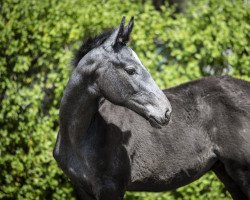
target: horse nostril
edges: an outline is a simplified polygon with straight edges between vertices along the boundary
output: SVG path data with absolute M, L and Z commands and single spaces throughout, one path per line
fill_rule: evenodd
M 171 112 L 168 108 L 165 113 L 165 118 L 169 121 L 170 120 L 170 116 Z

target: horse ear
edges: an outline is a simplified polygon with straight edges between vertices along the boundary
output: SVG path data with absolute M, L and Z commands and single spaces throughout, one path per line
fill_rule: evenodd
M 133 28 L 134 24 L 134 17 L 131 17 L 131 18 L 128 25 L 127 24 L 127 28 L 126 26 L 123 33 L 123 42 L 126 43 L 129 41 L 129 38 Z
M 123 15 L 121 22 L 117 31 L 114 44 L 122 43 L 123 42 L 124 28 L 125 21 L 126 17 L 124 16 Z
M 123 17 L 120 24 L 118 28 L 116 28 L 107 41 L 104 43 L 107 48 L 114 47 L 116 46 L 116 44 L 124 42 L 123 41 L 122 37 L 123 39 L 124 28 L 125 20 L 125 16 L 123 16 Z
M 125 22 L 125 17 L 124 15 L 119 26 L 112 34 L 109 39 L 105 42 L 105 44 L 107 47 L 108 49 L 111 45 L 111 47 L 115 47 L 119 44 L 125 44 L 129 41 L 129 37 L 131 32 L 133 28 L 134 21 L 134 17 L 131 17 L 131 18 L 128 25 L 125 27 L 124 28 Z

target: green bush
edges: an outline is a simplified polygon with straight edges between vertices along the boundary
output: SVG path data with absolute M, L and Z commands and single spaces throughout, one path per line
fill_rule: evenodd
M 52 151 L 58 129 L 58 110 L 61 96 L 71 70 L 70 65 L 73 50 L 78 47 L 83 36 L 95 34 L 108 27 L 118 25 L 122 15 L 135 16 L 135 26 L 132 38 L 131 45 L 155 79 L 162 88 L 171 86 L 206 75 L 229 73 L 235 76 L 249 79 L 250 75 L 249 60 L 250 45 L 249 40 L 250 27 L 249 23 L 250 11 L 248 1 L 208 0 L 198 1 L 190 5 L 184 14 L 173 14 L 173 9 L 167 6 L 162 8 L 162 12 L 156 11 L 149 0 L 144 2 L 111 0 L 107 1 L 77 0 L 0 0 L 0 94 L 0 157 L 0 199 L 73 199 L 73 192 L 69 182 L 58 167 L 52 156 Z M 172 192 L 158 193 L 126 193 L 126 199 L 145 199 L 149 200 L 182 199 L 225 199 L 229 198 L 222 185 L 213 174 L 209 173 L 196 182 Z

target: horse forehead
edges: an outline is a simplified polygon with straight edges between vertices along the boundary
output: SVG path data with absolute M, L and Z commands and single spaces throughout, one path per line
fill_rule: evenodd
M 142 65 L 142 64 L 136 53 L 131 49 L 131 52 L 133 57 L 136 61 Z
M 130 48 L 124 48 L 120 55 L 120 59 L 126 60 L 133 61 L 141 65 L 142 66 L 143 66 L 140 60 L 135 52 Z

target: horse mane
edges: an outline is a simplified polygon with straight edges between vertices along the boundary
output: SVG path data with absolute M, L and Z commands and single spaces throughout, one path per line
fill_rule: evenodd
M 111 29 L 107 29 L 101 33 L 93 37 L 88 37 L 88 38 L 83 40 L 82 44 L 79 49 L 75 52 L 72 62 L 73 67 L 76 68 L 81 59 L 89 52 L 95 48 L 101 45 L 110 37 L 114 30 L 114 29 L 109 28 Z

